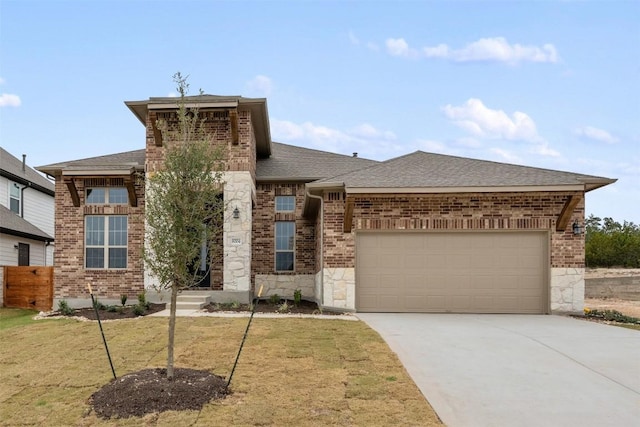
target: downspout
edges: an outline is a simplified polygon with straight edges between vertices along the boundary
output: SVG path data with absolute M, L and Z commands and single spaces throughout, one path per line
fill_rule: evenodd
M 322 196 L 313 195 L 306 189 L 306 195 L 311 198 L 316 199 L 320 201 L 320 291 L 320 306 L 323 307 L 324 305 L 324 271 L 324 255 L 323 247 L 324 235 L 324 221 L 323 200 Z

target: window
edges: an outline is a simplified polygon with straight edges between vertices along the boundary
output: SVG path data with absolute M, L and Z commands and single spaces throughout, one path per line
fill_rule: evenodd
M 276 257 L 276 271 L 294 271 L 294 250 L 295 228 L 295 223 L 291 221 L 284 222 L 280 221 L 275 223 Z
M 295 196 L 276 196 L 275 200 L 276 208 L 276 212 L 293 212 L 295 209 Z
M 127 241 L 128 237 L 127 224 L 127 216 L 112 216 L 85 216 L 85 267 L 89 269 L 118 269 L 127 267 Z
M 86 191 L 85 204 L 128 204 L 128 194 L 126 188 L 122 187 L 111 187 L 107 188 L 99 187 L 95 187 L 91 188 L 87 188 Z
M 21 204 L 22 190 L 18 184 L 10 181 L 9 184 L 9 206 L 10 210 L 19 215 L 21 214 Z

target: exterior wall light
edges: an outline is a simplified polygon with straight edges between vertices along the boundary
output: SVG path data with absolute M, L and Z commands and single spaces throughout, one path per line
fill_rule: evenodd
M 575 235 L 580 235 L 583 233 L 583 229 L 582 228 L 579 224 L 577 220 L 573 222 L 572 228 L 574 236 Z
M 233 211 L 233 218 L 235 219 L 239 219 L 240 215 L 240 212 L 237 206 L 236 206 Z

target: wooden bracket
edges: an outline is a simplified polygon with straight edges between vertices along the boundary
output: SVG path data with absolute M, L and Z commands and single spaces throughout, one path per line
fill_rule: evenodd
M 78 192 L 74 181 L 73 178 L 65 178 L 64 182 L 66 184 L 71 196 L 73 203 L 74 207 L 79 207 L 80 205 L 80 200 Z
M 353 216 L 354 204 L 354 200 L 350 198 L 347 198 L 345 206 L 344 222 L 343 229 L 343 233 L 350 233 L 352 229 Z
M 576 195 L 571 195 L 567 199 L 563 208 L 557 219 L 556 224 L 556 231 L 561 232 L 565 230 L 571 218 L 573 212 L 575 208 L 582 198 L 582 196 Z
M 132 178 L 126 178 L 125 181 L 125 185 L 127 189 L 129 198 L 129 203 L 131 207 L 137 207 L 137 196 L 135 190 L 134 182 Z
M 156 116 L 156 114 L 150 114 L 155 144 L 155 146 L 160 147 L 163 145 L 162 134 L 161 130 L 158 127 Z

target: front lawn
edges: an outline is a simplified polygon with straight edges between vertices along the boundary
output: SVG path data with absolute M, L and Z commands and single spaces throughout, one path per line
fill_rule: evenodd
M 104 421 L 95 415 L 88 404 L 89 396 L 112 379 L 97 323 L 62 319 L 31 321 L 5 329 L 2 324 L 11 321 L 8 308 L 0 311 L 0 425 L 177 425 L 272 425 L 276 426 L 337 425 L 369 426 L 374 425 L 438 425 L 438 419 L 396 357 L 379 336 L 362 322 L 309 319 L 254 319 L 231 385 L 232 394 L 223 400 L 205 405 L 201 411 L 166 412 L 138 418 Z M 248 319 L 206 318 L 178 318 L 176 333 L 176 366 L 209 370 L 217 375 L 229 376 Z M 116 373 L 120 375 L 150 367 L 165 367 L 167 318 L 139 318 L 103 323 Z

